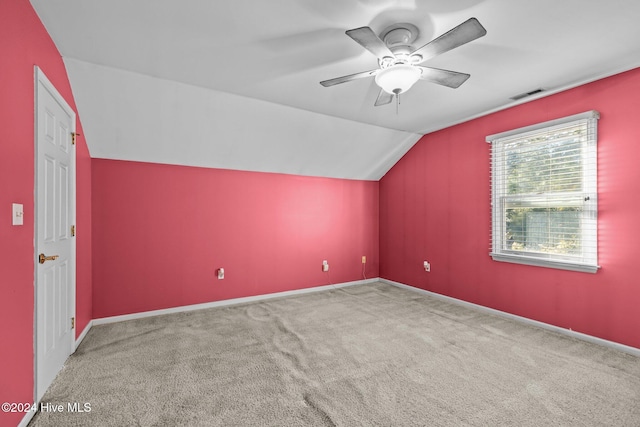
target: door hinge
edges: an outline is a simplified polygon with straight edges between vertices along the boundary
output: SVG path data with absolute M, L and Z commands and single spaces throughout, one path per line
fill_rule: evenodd
M 75 317 L 72 317 L 71 320 L 71 329 L 75 329 Z
M 71 235 L 73 238 L 76 234 L 76 232 L 75 225 L 72 225 L 71 228 Z
M 72 145 L 75 145 L 76 143 L 76 137 L 81 134 L 75 132 L 71 132 L 72 140 Z

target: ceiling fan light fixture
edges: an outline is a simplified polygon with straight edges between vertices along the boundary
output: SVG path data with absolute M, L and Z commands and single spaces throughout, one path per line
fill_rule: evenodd
M 410 89 L 419 79 L 421 75 L 421 70 L 413 65 L 405 64 L 397 64 L 384 69 L 377 73 L 375 79 L 376 84 L 386 92 L 390 94 L 398 94 L 403 93 Z

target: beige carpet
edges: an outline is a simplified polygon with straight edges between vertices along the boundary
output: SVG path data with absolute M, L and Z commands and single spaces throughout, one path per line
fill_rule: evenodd
M 254 303 L 143 319 L 93 327 L 76 353 L 72 356 L 42 401 L 66 406 L 61 413 L 41 412 L 32 420 L 31 426 L 480 426 L 534 426 L 573 425 L 640 426 L 640 358 L 384 284 L 375 283 Z M 90 404 L 90 412 L 69 412 L 66 407 L 73 402 Z

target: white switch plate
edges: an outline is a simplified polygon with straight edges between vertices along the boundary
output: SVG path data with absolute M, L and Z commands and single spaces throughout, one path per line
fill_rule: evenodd
M 23 225 L 23 205 L 21 204 L 13 203 L 12 208 L 12 224 L 15 225 Z

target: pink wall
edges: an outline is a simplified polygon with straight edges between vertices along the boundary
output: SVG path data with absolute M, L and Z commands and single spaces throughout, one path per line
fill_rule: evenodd
M 378 277 L 378 182 L 318 178 L 94 159 L 92 164 L 93 178 L 93 315 L 97 318 L 283 291 L 362 279 L 361 255 L 367 255 L 367 277 Z M 220 267 L 225 268 L 225 279 L 217 280 L 215 270 Z M 320 271 L 323 259 L 329 260 L 329 274 Z
M 75 110 L 75 106 L 64 66 L 59 53 L 27 0 L 1 0 L 0 15 L 0 141 L 3 150 L 0 159 L 0 247 L 0 332 L 3 343 L 0 347 L 0 402 L 32 402 L 34 397 L 33 388 L 34 361 L 33 357 L 34 317 L 34 71 L 34 65 L 38 65 Z M 91 165 L 84 138 L 79 138 L 77 149 L 77 201 L 77 299 L 78 335 L 91 318 L 91 246 L 90 185 Z M 25 226 L 11 226 L 11 203 L 23 203 Z M 0 412 L 0 425 L 16 425 L 24 415 Z
M 381 277 L 606 339 L 640 348 L 640 279 L 637 271 L 640 233 L 638 186 L 640 182 L 640 134 L 637 123 L 640 110 L 640 69 L 630 71 L 424 136 L 380 181 L 380 271 Z M 488 135 L 593 109 L 601 113 L 599 124 L 599 264 L 603 267 L 595 274 L 581 273 L 496 262 L 489 257 L 490 237 L 490 167 L 489 146 L 484 139 Z M 432 271 L 427 274 L 421 265 L 424 259 L 431 261 Z
M 386 278 L 640 348 L 640 282 L 634 269 L 639 226 L 637 188 L 640 178 L 640 144 L 635 118 L 640 110 L 640 70 L 634 70 L 425 136 L 379 183 L 207 169 L 90 159 L 83 137 L 77 144 L 77 336 L 92 318 L 96 318 L 362 279 L 360 256 L 367 255 L 367 276 Z M 599 183 L 600 271 L 595 275 L 493 262 L 488 255 L 490 230 L 489 185 L 489 146 L 483 141 L 487 135 L 592 109 L 600 110 Z M 34 219 L 34 65 L 39 65 L 73 108 L 75 104 L 61 57 L 27 0 L 2 0 L 0 19 L 0 141 L 4 152 L 0 159 L 0 330 L 5 344 L 0 347 L 0 402 L 28 402 L 33 400 Z M 11 206 L 15 202 L 25 204 L 25 226 L 11 226 Z M 0 425 L 17 425 L 23 414 L 0 413 Z M 227 277 L 221 281 L 215 279 L 215 269 L 223 266 Z M 331 266 L 329 274 L 321 272 L 320 262 L 327 258 Z M 431 274 L 421 269 L 424 258 L 432 263 Z

